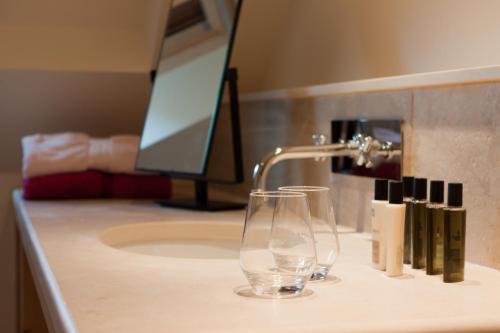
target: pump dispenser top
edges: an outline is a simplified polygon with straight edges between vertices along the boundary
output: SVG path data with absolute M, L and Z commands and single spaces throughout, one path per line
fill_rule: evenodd
M 462 201 L 463 187 L 462 183 L 449 183 L 448 186 L 448 206 L 451 207 L 461 207 L 463 203 Z
M 430 200 L 428 200 L 432 203 L 444 203 L 444 181 L 438 180 L 432 180 L 430 183 Z
M 375 184 L 374 199 L 377 200 L 387 201 L 388 199 L 388 180 L 386 179 L 375 179 Z
M 402 204 L 403 202 L 403 185 L 401 182 L 391 181 L 389 184 L 389 203 L 392 204 Z
M 414 183 L 414 189 L 413 196 L 415 200 L 426 200 L 427 198 L 427 179 L 425 178 L 415 178 Z
M 412 176 L 404 176 L 402 177 L 403 187 L 403 196 L 408 198 L 413 197 L 414 187 L 414 179 L 416 179 Z

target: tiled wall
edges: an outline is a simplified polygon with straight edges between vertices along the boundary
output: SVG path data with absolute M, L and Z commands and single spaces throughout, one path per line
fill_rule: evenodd
M 464 183 L 464 203 L 467 209 L 467 241 L 466 246 L 467 260 L 495 267 L 500 269 L 500 83 L 412 89 L 395 91 L 326 96 L 302 99 L 256 101 L 242 103 L 241 114 L 246 175 L 250 175 L 253 165 L 274 148 L 281 145 L 298 145 L 309 144 L 311 134 L 319 132 L 329 135 L 330 121 L 334 119 L 347 119 L 363 117 L 370 119 L 394 118 L 405 120 L 404 174 Z M 311 160 L 281 162 L 273 168 L 269 176 L 268 188 L 286 184 L 330 185 L 334 194 L 337 223 L 354 227 L 360 231 L 370 231 L 370 205 L 373 183 L 372 179 L 330 173 L 330 162 L 316 162 Z M 251 187 L 249 176 L 246 183 L 237 187 L 225 187 L 240 195 L 246 195 Z

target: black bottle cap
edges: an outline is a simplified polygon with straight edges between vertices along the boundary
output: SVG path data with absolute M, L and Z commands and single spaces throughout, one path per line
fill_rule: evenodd
M 385 201 L 388 200 L 388 180 L 386 179 L 377 179 L 376 178 L 375 183 L 374 200 L 381 200 Z
M 463 187 L 462 183 L 449 183 L 448 186 L 448 206 L 453 207 L 461 207 L 462 205 Z
M 403 203 L 403 183 L 398 181 L 393 181 L 389 182 L 389 203 L 394 204 L 399 204 Z
M 414 177 L 412 176 L 404 176 L 402 177 L 403 187 L 403 196 L 406 197 L 413 197 L 414 187 Z
M 432 180 L 430 183 L 430 202 L 435 203 L 444 203 L 444 181 L 438 180 Z
M 425 200 L 427 197 L 427 179 L 425 178 L 415 178 L 414 181 L 414 189 L 413 196 L 415 200 Z

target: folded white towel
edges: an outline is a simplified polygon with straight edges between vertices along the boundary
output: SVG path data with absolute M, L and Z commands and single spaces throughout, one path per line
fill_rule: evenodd
M 79 133 L 63 133 L 59 134 L 38 134 L 27 136 L 22 139 L 23 155 L 23 178 L 30 178 L 47 175 L 71 172 L 79 172 L 91 169 L 114 173 L 134 173 L 135 160 L 138 152 L 139 136 L 127 135 L 114 136 L 104 139 L 90 138 L 87 134 Z

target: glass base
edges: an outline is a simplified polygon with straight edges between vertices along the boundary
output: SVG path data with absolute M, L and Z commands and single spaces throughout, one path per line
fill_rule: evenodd
M 312 273 L 310 277 L 310 281 L 322 281 L 326 279 L 331 266 L 329 266 L 317 265 L 314 272 Z
M 327 272 L 326 274 L 322 272 L 315 272 L 311 274 L 310 280 L 313 281 L 321 281 L 326 279 L 327 275 Z
M 269 273 L 263 274 L 244 271 L 245 274 L 255 295 L 266 298 L 291 298 L 300 296 L 308 280 L 308 276 L 302 276 L 283 274 L 275 274 Z

